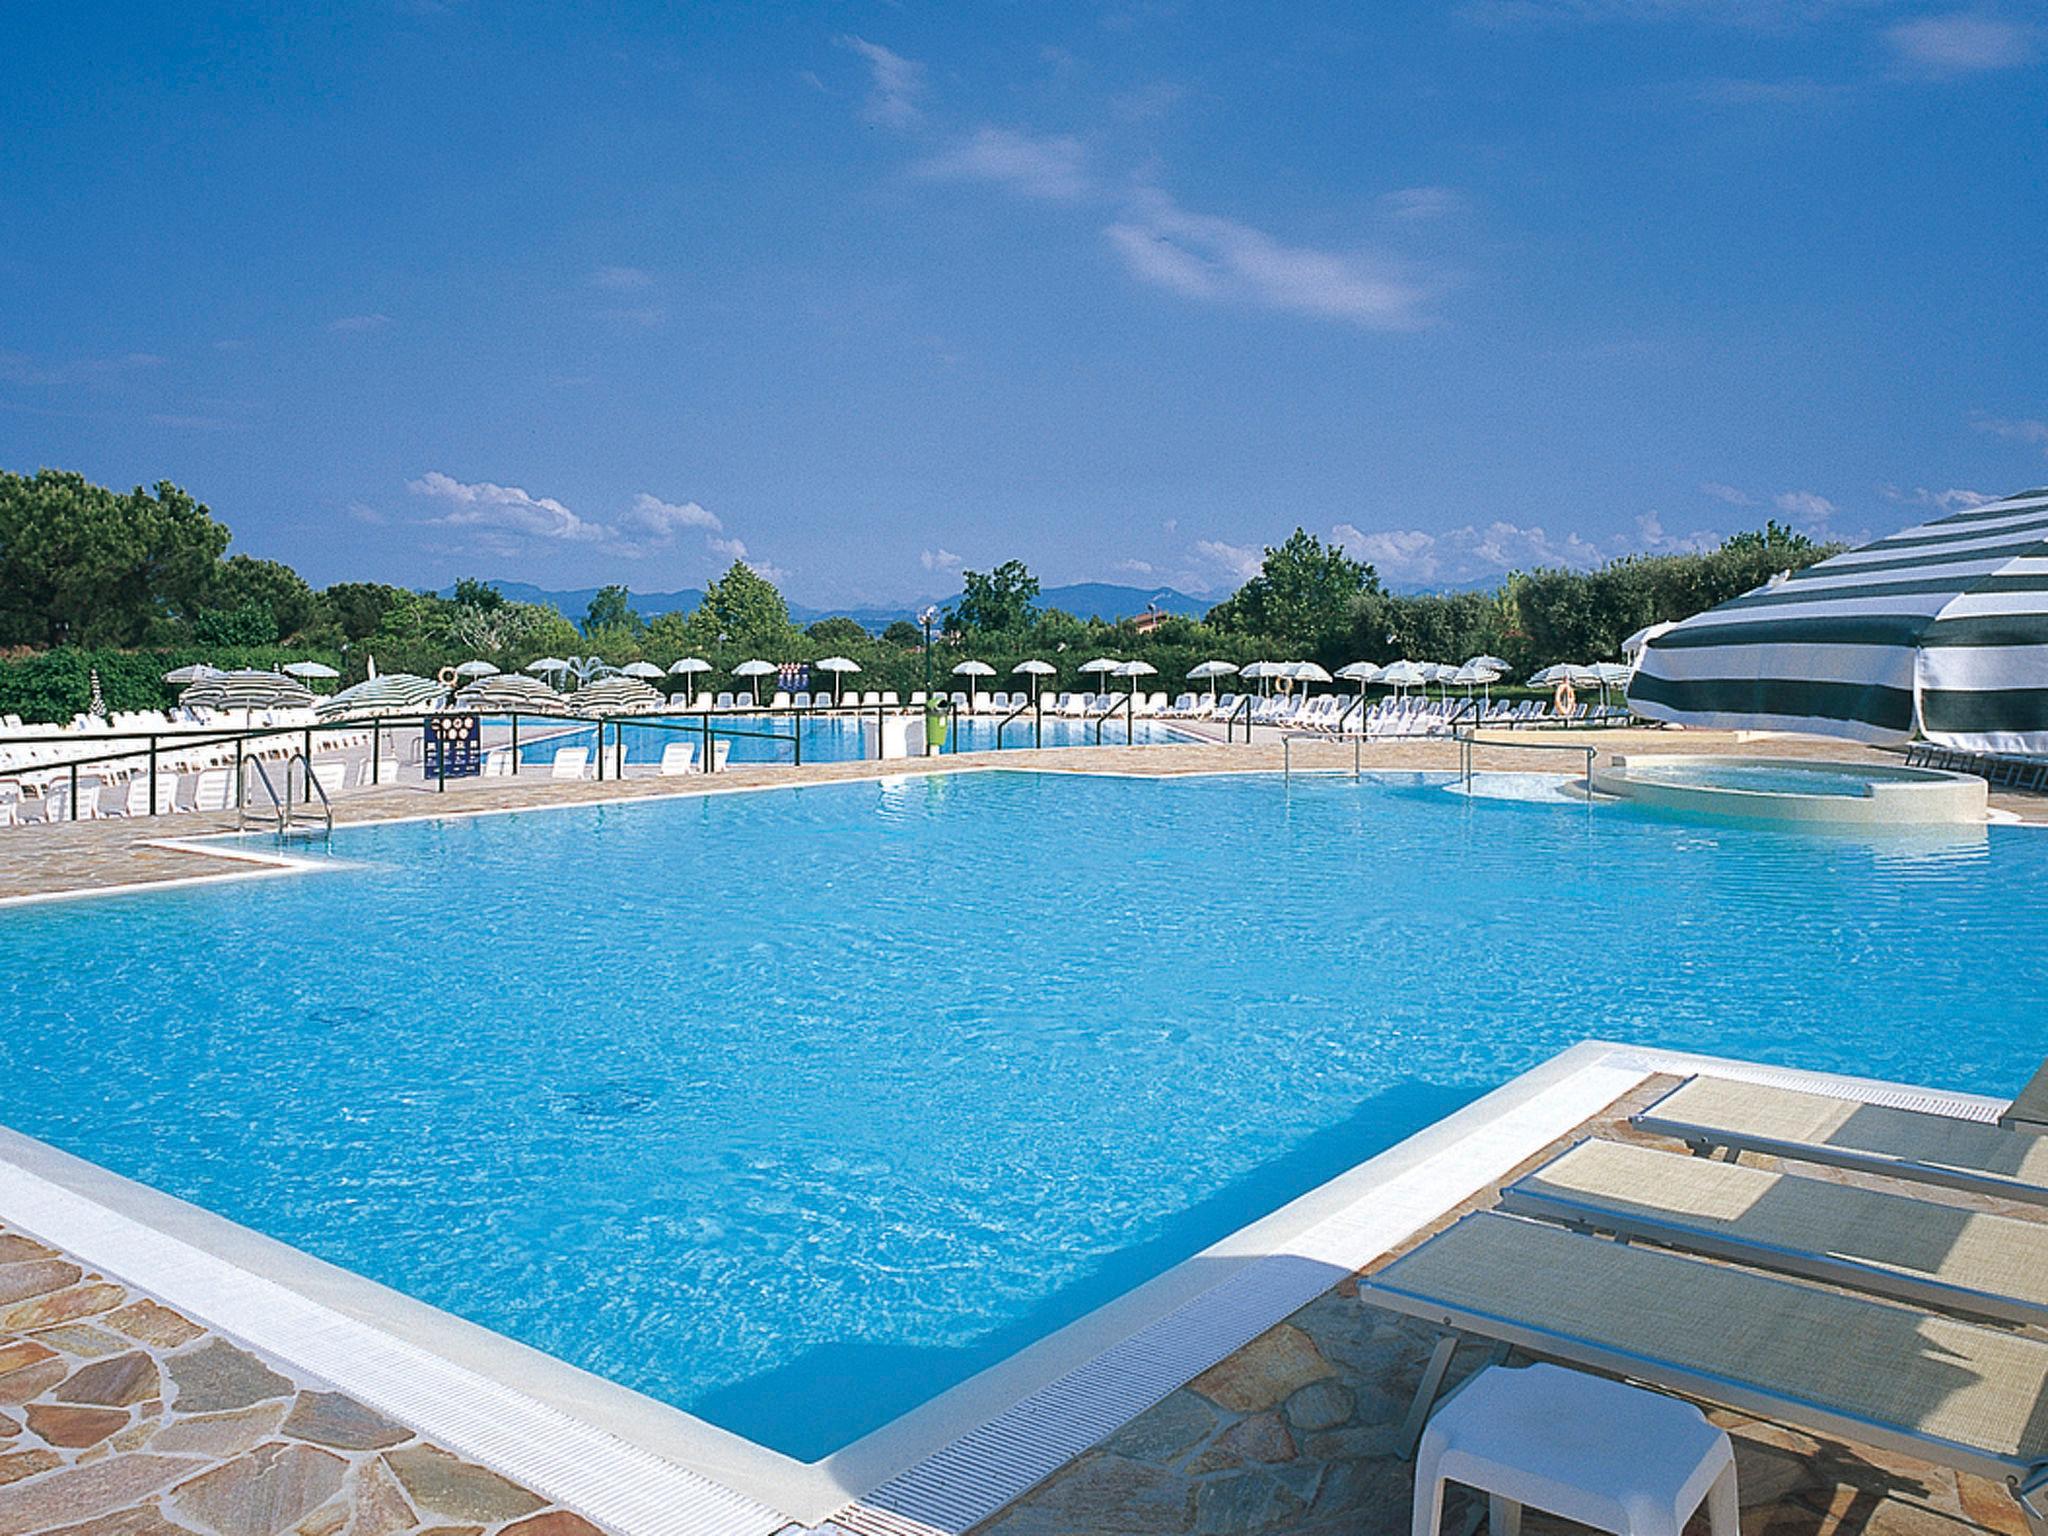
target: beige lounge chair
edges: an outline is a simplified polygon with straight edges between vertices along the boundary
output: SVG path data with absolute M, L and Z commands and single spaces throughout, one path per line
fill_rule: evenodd
M 2019 1324 L 2048 1324 L 2048 1223 L 1976 1212 L 1949 1204 L 1608 1141 L 1589 1139 L 1502 1190 L 1503 1210 L 1831 1283 L 1940 1309 Z
M 1510 1216 L 1483 1212 L 1466 1218 L 1360 1284 L 1361 1300 L 1451 1329 L 1437 1345 L 1410 1416 L 1410 1434 L 1418 1433 L 1462 1334 L 1691 1396 L 1834 1438 L 1898 1452 L 2006 1484 L 2037 1536 L 2048 1536 L 2048 1520 L 2033 1499 L 2048 1481 L 2048 1341 L 1659 1249 L 1617 1243 Z
M 1701 1076 L 1692 1078 L 1634 1117 L 1630 1123 L 1642 1130 L 1678 1139 L 1702 1154 L 1722 1149 L 1733 1156 L 1753 1152 L 2039 1204 L 2048 1204 L 2048 1138 L 1940 1114 L 1881 1106 L 1800 1091 Z

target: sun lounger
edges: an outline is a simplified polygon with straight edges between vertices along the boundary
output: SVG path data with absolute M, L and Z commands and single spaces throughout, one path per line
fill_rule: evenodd
M 2048 1139 L 1945 1115 L 1880 1106 L 1805 1092 L 1701 1076 L 1690 1079 L 1631 1119 L 1638 1129 L 1680 1140 L 1698 1152 L 1757 1153 L 2039 1204 L 2048 1204 Z
M 2048 1480 L 2048 1341 L 1649 1247 L 1610 1242 L 1510 1216 L 1483 1212 L 1466 1218 L 1359 1285 L 1361 1300 L 1454 1330 L 1437 1345 L 1409 1422 L 1417 1432 L 1463 1333 L 1545 1358 L 1624 1377 L 1834 1438 L 1890 1450 L 2007 1484 L 2038 1536 L 2048 1536 L 2048 1522 L 2032 1499 Z
M 1826 1282 L 1935 1308 L 2020 1324 L 2048 1324 L 2048 1223 L 1969 1211 L 1960 1207 L 1813 1178 L 1735 1165 L 1604 1140 L 1588 1140 L 1503 1189 L 1499 1204 L 1510 1212 Z
M 591 750 L 584 747 L 564 747 L 556 750 L 551 761 L 550 778 L 554 780 L 580 780 L 586 775 Z
M 1999 1124 L 2006 1129 L 2037 1135 L 2048 1133 L 2048 1063 L 2044 1063 L 2000 1118 Z
M 693 772 L 697 764 L 697 744 L 686 741 L 672 741 L 665 745 L 658 766 L 658 776 L 677 776 Z
M 225 769 L 212 769 L 200 773 L 197 777 L 193 800 L 195 810 L 203 812 L 223 811 L 229 808 L 231 797 L 231 773 Z

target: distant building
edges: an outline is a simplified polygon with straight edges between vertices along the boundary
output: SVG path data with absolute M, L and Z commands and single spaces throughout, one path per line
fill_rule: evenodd
M 1131 622 L 1138 635 L 1149 635 L 1155 632 L 1170 615 L 1155 605 L 1149 605 L 1142 613 L 1134 616 Z

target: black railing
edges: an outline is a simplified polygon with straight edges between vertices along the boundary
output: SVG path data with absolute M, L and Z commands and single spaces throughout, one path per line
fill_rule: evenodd
M 1246 743 L 1250 744 L 1252 740 L 1252 711 L 1255 701 L 1255 696 L 1248 694 L 1243 696 L 1226 718 L 1226 744 L 1234 742 L 1236 725 L 1241 718 L 1244 726 Z

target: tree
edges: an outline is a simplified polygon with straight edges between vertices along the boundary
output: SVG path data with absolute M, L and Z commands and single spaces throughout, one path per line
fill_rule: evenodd
M 639 628 L 643 622 L 631 605 L 627 588 L 623 585 L 607 585 L 600 589 L 589 604 L 582 627 L 586 636 L 601 630 L 620 629 L 630 632 Z
M 1041 584 L 1021 561 L 1011 559 L 987 573 L 962 571 L 963 596 L 946 615 L 948 632 L 1007 636 L 1021 634 L 1030 626 Z
M 236 554 L 212 568 L 200 607 L 192 616 L 196 637 L 208 640 L 207 628 L 219 634 L 224 626 L 244 638 L 211 640 L 223 644 L 272 644 L 299 634 L 313 627 L 323 616 L 319 602 L 309 585 L 289 565 Z M 268 633 L 260 633 L 267 626 L 254 621 L 257 613 L 266 618 Z M 239 616 L 231 623 L 221 619 L 222 614 Z
M 1374 568 L 1351 559 L 1338 544 L 1327 546 L 1299 526 L 1280 547 L 1266 547 L 1260 571 L 1208 615 L 1208 622 L 1219 629 L 1273 638 L 1306 650 L 1320 650 L 1340 643 L 1349 629 L 1354 601 L 1362 595 L 1382 590 Z
M 175 612 L 190 612 L 196 606 L 228 542 L 229 532 L 204 506 L 172 483 L 162 482 L 151 492 L 139 487 L 124 495 L 91 483 L 78 473 L 44 469 L 31 478 L 0 472 L 0 643 L 123 645 L 139 644 L 154 623 Z
M 486 613 L 503 606 L 507 600 L 495 585 L 476 578 L 460 578 L 454 585 L 452 592 L 452 601 L 461 606 L 473 608 Z
M 807 630 L 808 637 L 822 644 L 838 646 L 856 645 L 868 641 L 870 637 L 866 629 L 851 617 L 831 616 L 812 623 Z
M 789 619 L 786 602 L 776 587 L 743 562 L 736 560 L 723 576 L 708 585 L 703 600 L 687 619 L 685 628 L 698 645 L 708 647 L 722 638 L 745 651 L 765 652 L 790 648 L 796 635 Z
M 403 589 L 379 583 L 354 582 L 332 584 L 321 591 L 320 598 L 329 618 L 347 640 L 354 642 L 365 639 L 376 632 L 389 608 L 410 596 Z M 457 583 L 458 592 L 463 584 Z
M 906 650 L 915 650 L 922 647 L 925 638 L 920 626 L 906 619 L 898 619 L 891 622 L 882 632 L 880 638 L 883 643 Z

